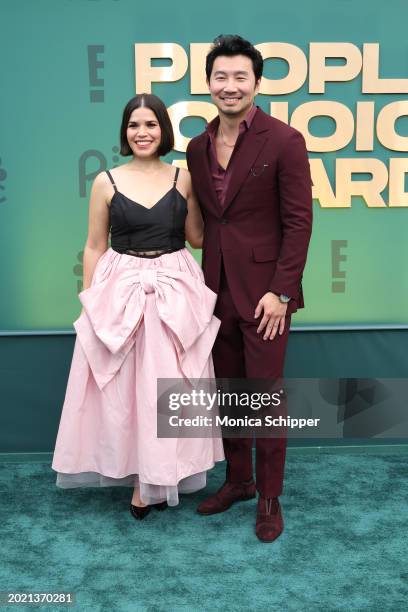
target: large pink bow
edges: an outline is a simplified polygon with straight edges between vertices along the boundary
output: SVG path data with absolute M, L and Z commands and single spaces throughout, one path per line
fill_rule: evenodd
M 73 323 L 98 387 L 102 389 L 116 374 L 134 343 L 136 334 L 143 317 L 147 293 L 154 293 L 159 316 L 173 336 L 183 374 L 188 378 L 199 378 L 207 360 L 221 322 L 213 314 L 217 295 L 201 281 L 195 278 L 189 273 L 172 269 L 158 268 L 141 269 L 130 267 L 118 271 L 107 279 L 93 285 L 79 294 L 80 300 L 84 307 L 84 313 Z

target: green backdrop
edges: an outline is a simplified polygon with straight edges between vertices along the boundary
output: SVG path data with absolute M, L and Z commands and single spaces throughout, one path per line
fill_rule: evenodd
M 351 42 L 361 49 L 364 42 L 378 42 L 381 50 L 381 76 L 408 78 L 408 40 L 406 34 L 407 0 L 396 0 L 386 3 L 374 0 L 292 1 L 284 4 L 261 0 L 255 4 L 207 2 L 199 4 L 186 1 L 145 3 L 132 0 L 4 0 L 0 4 L 2 83 L 0 123 L 0 243 L 2 251 L 0 326 L 3 330 L 70 330 L 81 308 L 77 296 L 82 280 L 81 254 L 86 237 L 88 196 L 93 173 L 125 161 L 117 157 L 118 133 L 122 110 L 127 100 L 135 94 L 134 44 L 146 42 L 175 42 L 187 49 L 191 42 L 208 42 L 220 33 L 238 33 L 254 42 L 291 42 L 308 54 L 309 42 Z M 351 209 L 323 209 L 316 201 L 313 236 L 304 281 L 306 309 L 294 317 L 294 326 L 393 326 L 408 325 L 407 208 L 368 208 L 361 198 L 353 197 Z M 268 112 L 270 101 L 288 101 L 290 112 L 304 102 L 321 99 L 339 100 L 354 112 L 356 101 L 375 101 L 376 114 L 385 104 L 406 98 L 406 94 L 361 94 L 361 75 L 347 83 L 329 83 L 325 94 L 309 94 L 307 84 L 289 96 L 258 96 L 256 103 Z M 388 164 L 389 157 L 407 157 L 407 153 L 386 150 L 374 137 L 374 152 L 355 153 L 354 143 L 335 153 L 309 155 L 322 158 L 332 182 L 335 157 L 374 157 Z M 153 92 L 162 97 L 168 106 L 180 100 L 209 100 L 208 95 L 191 96 L 189 74 L 179 82 L 154 85 Z M 333 291 L 334 273 L 333 248 L 340 243 L 347 259 L 340 262 L 342 292 Z M 326 118 L 312 120 L 310 130 L 316 135 L 327 135 L 333 132 L 333 122 Z M 265 74 L 272 79 L 285 75 L 285 61 L 266 61 Z M 203 121 L 189 118 L 181 126 L 185 135 L 193 136 L 203 129 Z M 89 68 L 88 47 L 100 46 L 97 78 Z M 408 117 L 402 117 L 397 124 L 398 134 L 408 136 Z M 167 160 L 184 158 L 181 153 L 172 153 Z

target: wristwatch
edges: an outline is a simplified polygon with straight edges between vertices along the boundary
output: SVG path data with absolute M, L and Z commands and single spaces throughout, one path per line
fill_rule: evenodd
M 290 301 L 291 298 L 290 297 L 283 294 L 279 294 L 279 295 L 274 292 L 275 291 L 270 290 L 272 293 L 278 297 L 281 303 L 286 304 Z

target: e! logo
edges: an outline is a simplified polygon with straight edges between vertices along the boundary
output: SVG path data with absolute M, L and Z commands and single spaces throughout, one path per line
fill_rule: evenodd
M 76 277 L 80 277 L 77 280 L 77 291 L 78 295 L 82 290 L 83 286 L 83 251 L 81 251 L 77 253 L 77 259 L 80 263 L 76 264 L 73 268 L 73 272 Z
M 2 161 L 0 157 L 0 182 L 4 181 L 7 177 L 7 173 L 2 167 L 1 169 L 1 165 Z M 6 202 L 7 198 L 1 195 L 0 194 L 0 203 Z M 0 191 L 4 191 L 5 187 L 4 186 L 0 184 Z
M 98 69 L 104 69 L 104 61 L 97 56 L 104 53 L 104 45 L 88 45 L 87 49 L 88 57 L 88 62 L 89 82 L 90 88 L 98 88 L 96 89 L 90 89 L 90 103 L 99 103 L 104 102 L 104 79 L 100 76 L 98 76 Z
M 344 293 L 346 285 L 344 280 L 337 280 L 340 279 L 345 279 L 346 275 L 345 271 L 341 269 L 340 263 L 347 261 L 347 255 L 343 254 L 341 249 L 345 249 L 348 245 L 348 240 L 332 240 L 331 244 L 332 276 L 332 293 Z

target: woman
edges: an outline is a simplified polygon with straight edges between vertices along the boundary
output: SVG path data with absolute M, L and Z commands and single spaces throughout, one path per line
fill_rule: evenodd
M 164 103 L 154 95 L 142 94 L 131 99 L 124 109 L 120 134 L 122 155 L 133 157 L 128 163 L 96 175 L 90 195 L 88 236 L 84 251 L 84 289 L 79 295 L 84 310 L 74 324 L 77 336 L 52 466 L 58 472 L 56 486 L 64 487 L 121 485 L 134 487 L 130 508 L 134 518 L 143 519 L 153 506 L 159 509 L 178 504 L 178 492 L 193 492 L 205 486 L 206 471 L 224 457 L 221 438 L 170 439 L 157 437 L 157 378 L 188 379 L 214 377 L 211 351 L 220 323 L 213 315 L 216 296 L 204 283 L 201 269 L 185 246 L 185 238 L 195 249 L 202 246 L 203 223 L 199 207 L 194 195 L 189 173 L 161 161 L 160 157 L 171 151 L 174 141 L 171 123 Z M 109 231 L 112 244 L 108 248 Z

